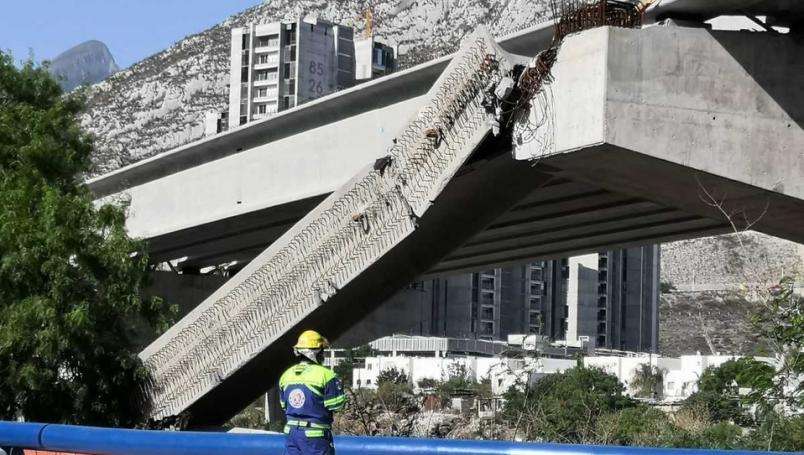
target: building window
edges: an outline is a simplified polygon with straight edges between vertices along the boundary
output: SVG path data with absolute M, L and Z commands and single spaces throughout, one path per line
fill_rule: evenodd
M 481 289 L 486 290 L 494 290 L 494 278 L 487 277 L 483 277 L 481 280 Z
M 530 286 L 530 294 L 533 295 L 541 295 L 542 287 L 543 287 L 541 282 L 537 283 L 532 283 Z
M 257 88 L 257 98 L 264 98 L 268 96 L 267 88 L 263 87 L 259 88 Z
M 529 298 L 529 305 L 531 310 L 541 310 L 541 299 L 537 297 L 533 298 Z
M 255 81 L 270 81 L 277 80 L 277 73 L 275 70 L 271 70 L 265 69 L 267 70 L 259 70 L 255 72 Z
M 292 46 L 286 46 L 285 49 L 285 60 L 288 61 L 295 61 L 296 59 L 296 46 L 294 45 Z
M 481 321 L 480 327 L 481 331 L 481 335 L 486 335 L 486 336 L 495 334 L 494 333 L 494 327 L 493 322 L 491 322 Z
M 266 114 L 267 112 L 267 106 L 264 104 L 259 104 L 261 105 L 257 105 L 257 113 L 260 114 Z
M 494 294 L 492 293 L 483 292 L 482 294 L 481 292 L 481 303 L 482 305 L 486 305 L 493 306 L 494 304 Z
M 272 53 L 268 54 L 261 54 L 257 56 L 257 63 L 260 64 L 265 64 L 276 63 L 277 59 L 277 54 L 275 53 Z
M 296 42 L 296 36 L 295 23 L 294 26 L 289 29 L 286 29 L 284 32 L 285 36 L 285 40 L 287 44 L 295 44 Z
M 483 307 L 481 311 L 481 319 L 489 320 L 493 320 L 494 318 L 494 311 L 493 307 Z
M 257 47 L 275 47 L 279 45 L 278 35 L 269 35 L 267 36 L 261 36 L 257 37 Z
M 248 67 L 244 67 L 242 68 L 241 69 L 241 83 L 244 83 L 249 81 L 249 69 Z
M 242 38 L 241 48 L 245 50 L 245 49 L 249 49 L 249 46 L 250 34 L 244 34 L 243 33 Z
M 383 49 L 381 48 L 375 48 L 374 51 L 374 62 L 381 66 L 384 66 L 385 62 Z
M 239 117 L 239 124 L 242 125 L 246 124 L 247 122 L 247 116 L 243 115 Z

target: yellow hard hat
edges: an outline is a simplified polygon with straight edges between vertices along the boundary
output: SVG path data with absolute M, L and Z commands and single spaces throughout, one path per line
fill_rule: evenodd
M 297 343 L 293 348 L 300 349 L 324 349 L 329 347 L 329 342 L 319 333 L 313 330 L 306 330 L 299 337 Z

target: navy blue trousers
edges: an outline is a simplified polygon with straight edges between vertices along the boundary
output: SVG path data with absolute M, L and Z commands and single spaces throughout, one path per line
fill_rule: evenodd
M 330 430 L 320 430 L 316 431 L 299 427 L 291 427 L 286 438 L 285 455 L 335 455 L 332 434 Z M 307 432 L 315 432 L 316 436 L 308 436 Z

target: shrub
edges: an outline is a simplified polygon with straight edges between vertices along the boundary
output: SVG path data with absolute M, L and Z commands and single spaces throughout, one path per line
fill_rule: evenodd
M 644 405 L 639 405 L 634 407 L 623 409 L 601 416 L 596 423 L 597 442 L 604 444 L 650 446 L 663 446 L 662 442 L 670 437 L 670 433 L 674 428 L 670 420 L 664 412 Z
M 409 382 L 408 376 L 403 370 L 392 367 L 384 370 L 379 373 L 377 380 L 377 384 L 380 385 L 387 383 L 396 384 L 408 384 Z
M 579 365 L 562 373 L 555 374 L 544 377 L 523 391 L 513 388 L 504 395 L 506 402 L 502 416 L 519 429 L 523 429 L 527 437 L 535 440 L 577 443 L 596 442 L 595 428 L 598 418 L 604 414 L 634 406 L 634 402 L 623 394 L 624 388 L 617 378 L 600 370 Z

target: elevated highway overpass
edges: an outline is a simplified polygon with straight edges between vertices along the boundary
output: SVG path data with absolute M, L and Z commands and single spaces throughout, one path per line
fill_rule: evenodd
M 474 126 L 460 134 L 449 132 L 444 147 L 455 155 L 429 179 L 428 189 L 399 198 L 384 192 L 390 212 L 374 219 L 367 213 L 386 213 L 366 196 L 353 197 L 332 223 L 305 242 L 306 226 L 327 215 L 362 182 L 407 181 L 406 173 L 418 168 L 418 178 L 430 178 L 415 165 L 385 176 L 365 164 L 390 154 L 392 163 L 430 163 L 429 158 L 403 158 L 391 140 L 402 140 L 414 124 L 421 136 L 428 124 L 416 123 L 422 115 L 437 125 L 426 109 L 435 93 L 461 80 L 447 74 L 435 88 L 430 88 L 450 59 L 440 60 L 297 108 L 281 115 L 165 154 L 89 182 L 98 197 L 130 199 L 130 233 L 150 239 L 155 261 L 186 257 L 183 266 L 200 267 L 236 260 L 252 262 L 141 355 L 157 376 L 157 418 L 190 412 L 192 425 L 215 424 L 227 419 L 269 386 L 290 355 L 286 347 L 301 325 L 325 327 L 333 336 L 348 329 L 352 322 L 416 276 L 452 272 L 533 259 L 726 232 L 735 224 L 804 243 L 804 122 L 804 88 L 794 82 L 804 67 L 804 48 L 789 36 L 668 27 L 636 29 L 597 28 L 566 38 L 552 72 L 555 80 L 533 106 L 530 128 L 523 121 L 494 138 L 476 105 Z M 552 29 L 547 25 L 526 31 L 502 45 L 530 56 L 547 46 Z M 310 248 L 348 249 L 351 258 L 310 263 Z M 345 237 L 327 244 L 327 228 Z M 290 261 L 268 270 L 278 259 Z M 304 252 L 294 259 L 292 247 Z
M 646 30 L 656 50 L 623 38 L 617 45 L 638 46 L 641 52 L 608 52 L 603 45 L 609 37 L 593 37 L 598 46 L 581 44 L 588 38 L 573 37 L 568 44 L 579 50 L 562 52 L 552 90 L 556 127 L 551 150 L 532 151 L 525 145 L 518 153 L 520 159 L 542 154 L 532 172 L 549 191 L 537 187 L 504 215 L 433 271 L 440 272 L 509 262 L 503 255 L 472 257 L 483 251 L 535 243 L 540 244 L 511 260 L 557 256 L 600 249 L 730 231 L 721 212 L 700 200 L 705 189 L 746 214 L 737 221 L 756 218 L 764 209 L 764 202 L 743 203 L 752 190 L 707 181 L 707 172 L 796 199 L 801 188 L 795 177 L 801 166 L 794 149 L 800 138 L 800 90 L 793 82 L 800 50 L 786 37 L 677 28 Z M 184 258 L 180 266 L 194 269 L 236 261 L 248 262 L 366 164 L 386 154 L 393 135 L 415 112 L 427 90 L 450 59 L 445 58 L 355 88 L 129 166 L 89 181 L 90 188 L 98 197 L 127 199 L 130 203 L 128 225 L 131 235 L 149 239 L 154 262 Z M 501 41 L 503 49 L 530 56 L 547 45 L 553 33 L 551 22 Z M 762 217 L 755 229 L 801 242 L 802 236 L 792 231 L 786 204 L 772 204 L 767 209 L 777 212 Z M 761 54 L 756 47 L 775 48 L 780 41 L 786 44 L 777 52 Z M 489 158 L 477 159 L 467 170 L 487 165 Z M 709 47 L 699 49 L 684 47 L 703 42 Z M 660 176 L 652 166 L 672 171 Z M 524 232 L 545 234 L 523 239 Z M 777 166 L 785 176 L 767 172 Z M 673 164 L 699 172 L 685 172 Z

